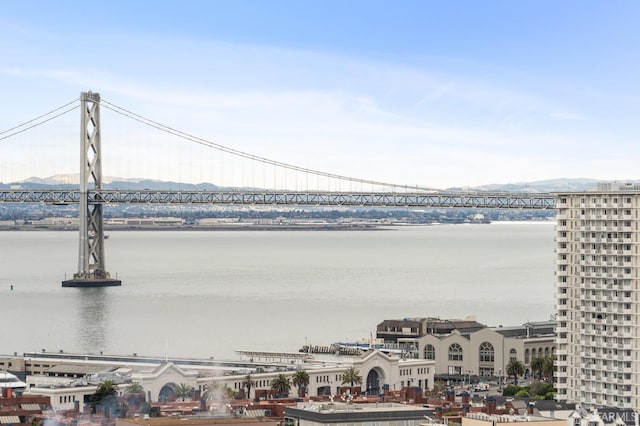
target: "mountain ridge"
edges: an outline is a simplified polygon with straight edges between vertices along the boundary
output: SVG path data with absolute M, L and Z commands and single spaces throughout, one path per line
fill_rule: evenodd
M 509 192 L 536 193 L 542 193 L 568 191 L 583 191 L 594 188 L 597 183 L 608 182 L 625 182 L 637 183 L 637 180 L 600 180 L 589 178 L 558 178 L 536 181 L 481 185 L 473 187 L 450 187 L 442 190 L 447 191 Z M 103 177 L 103 189 L 168 190 L 174 189 L 193 190 L 221 190 L 230 188 L 206 182 L 196 184 L 139 178 Z M 22 181 L 6 183 L 0 183 L 0 189 L 7 189 L 19 187 L 21 189 L 73 189 L 79 187 L 79 174 L 60 174 L 44 178 L 31 177 Z

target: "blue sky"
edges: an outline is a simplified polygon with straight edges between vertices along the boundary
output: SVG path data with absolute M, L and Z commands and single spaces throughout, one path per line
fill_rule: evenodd
M 63 104 L 85 90 L 99 91 L 104 99 L 166 124 L 246 152 L 323 171 L 371 179 L 443 188 L 571 177 L 607 179 L 640 179 L 636 161 L 640 156 L 640 96 L 638 68 L 640 37 L 640 3 L 629 1 L 280 1 L 113 1 L 94 4 L 79 2 L 3 1 L 0 16 L 0 131 Z M 0 181 L 9 180 L 7 158 L 23 149 L 9 140 L 0 142 Z M 114 166 L 104 173 L 119 175 Z

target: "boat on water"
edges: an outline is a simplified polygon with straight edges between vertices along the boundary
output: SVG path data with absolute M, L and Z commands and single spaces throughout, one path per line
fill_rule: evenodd
M 6 371 L 0 371 L 0 388 L 9 388 L 15 391 L 20 391 L 26 389 L 27 385 L 26 383 L 22 381 L 15 375 Z

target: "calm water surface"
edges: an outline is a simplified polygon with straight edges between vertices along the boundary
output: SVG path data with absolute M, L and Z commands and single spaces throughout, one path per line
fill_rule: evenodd
M 458 318 L 475 315 L 479 321 L 489 325 L 515 325 L 523 322 L 548 319 L 554 310 L 554 228 L 552 223 L 499 223 L 488 225 L 450 225 L 396 228 L 388 231 L 321 231 L 111 232 L 106 244 L 107 269 L 124 282 L 122 287 L 95 289 L 62 288 L 60 282 L 77 270 L 77 232 L 0 232 L 0 354 L 45 350 L 106 353 L 233 358 L 236 349 L 297 351 L 304 343 L 321 344 L 367 337 L 383 319 L 423 316 Z

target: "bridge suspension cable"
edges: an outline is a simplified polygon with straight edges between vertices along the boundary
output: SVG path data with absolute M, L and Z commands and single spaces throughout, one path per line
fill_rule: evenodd
M 48 112 L 23 123 L 0 132 L 0 141 L 4 140 L 16 135 L 32 129 L 66 114 L 74 110 L 79 108 L 79 99 L 77 98 L 69 102 Z M 76 102 L 78 104 L 59 113 L 55 114 L 57 112 L 68 107 Z
M 357 178 L 349 176 L 325 172 L 295 165 L 259 156 L 225 146 L 215 142 L 204 139 L 163 124 L 140 115 L 102 99 L 101 102 L 102 106 L 116 113 L 161 131 L 198 144 L 240 157 L 289 170 L 326 178 L 340 180 L 360 184 L 372 185 L 382 187 L 391 188 L 395 190 L 405 190 L 433 192 L 441 192 L 440 189 L 416 186 L 411 186 L 373 180 Z

